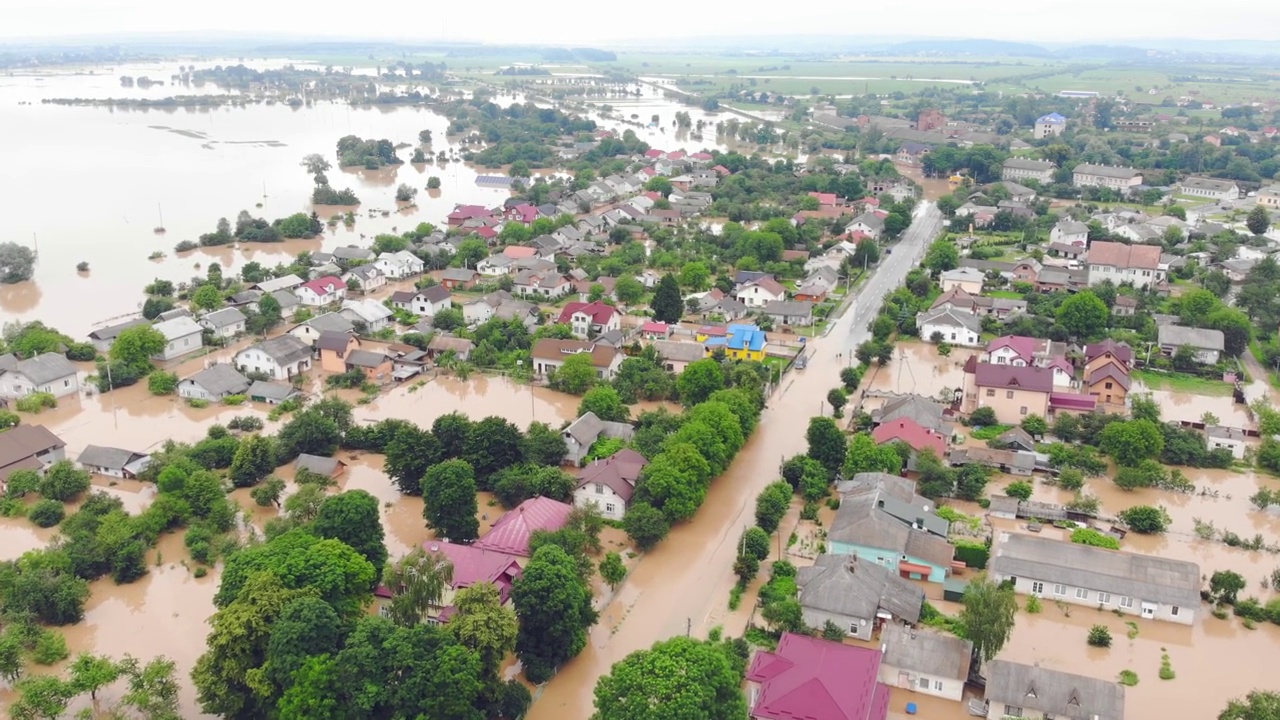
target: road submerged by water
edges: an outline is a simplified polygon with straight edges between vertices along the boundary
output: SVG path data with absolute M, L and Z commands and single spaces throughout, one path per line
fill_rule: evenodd
M 531 720 L 587 719 L 592 714 L 594 689 L 597 679 L 631 652 L 649 647 L 653 642 L 683 633 L 705 638 L 711 629 L 726 622 L 728 593 L 736 579 L 731 571 L 737 536 L 754 522 L 754 500 L 763 487 L 777 478 L 782 460 L 804 449 L 804 434 L 810 417 L 822 412 L 827 392 L 838 384 L 838 369 L 848 364 L 856 346 L 870 337 L 869 327 L 886 295 L 901 284 L 907 273 L 920 262 L 927 247 L 943 228 L 943 217 L 932 202 L 921 202 L 916 208 L 912 225 L 858 292 L 852 305 L 824 336 L 812 341 L 808 366 L 785 377 L 771 396 L 755 433 L 725 473 L 714 482 L 702 507 L 692 521 L 673 529 L 672 534 L 638 563 L 607 607 L 601 609 L 601 620 L 591 631 L 587 647 L 544 686 L 527 716 Z M 742 627 L 724 627 L 731 636 L 742 632 Z

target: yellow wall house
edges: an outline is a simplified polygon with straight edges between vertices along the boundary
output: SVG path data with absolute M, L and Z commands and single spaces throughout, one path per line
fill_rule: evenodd
M 763 361 L 766 355 L 767 345 L 767 335 L 755 325 L 743 324 L 728 325 L 727 334 L 720 336 L 712 334 L 705 328 L 699 330 L 698 339 L 703 343 L 709 355 L 721 349 L 729 359 Z

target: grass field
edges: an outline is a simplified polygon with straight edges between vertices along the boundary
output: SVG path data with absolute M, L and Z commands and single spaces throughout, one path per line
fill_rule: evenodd
M 1136 379 L 1141 380 L 1148 389 L 1197 394 L 1220 396 L 1229 395 L 1232 391 L 1232 386 L 1224 381 L 1177 373 L 1154 372 L 1143 370 L 1134 370 L 1132 376 Z

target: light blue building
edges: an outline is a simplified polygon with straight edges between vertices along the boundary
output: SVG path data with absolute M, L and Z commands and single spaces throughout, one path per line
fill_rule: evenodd
M 883 473 L 860 473 L 842 487 L 841 504 L 828 533 L 827 541 L 831 555 L 856 555 L 861 560 L 894 569 L 902 577 L 942 583 L 951 571 L 954 549 L 947 539 L 950 522 L 939 517 L 932 502 L 916 494 L 912 481 Z

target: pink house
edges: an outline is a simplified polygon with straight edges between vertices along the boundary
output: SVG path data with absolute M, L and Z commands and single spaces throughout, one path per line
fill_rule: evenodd
M 878 445 L 895 441 L 903 441 L 917 451 L 927 448 L 932 449 L 939 458 L 945 456 L 947 447 L 947 439 L 937 432 L 924 427 L 909 418 L 902 417 L 877 426 L 872 432 L 872 437 Z
M 775 652 L 760 651 L 753 658 L 746 675 L 750 717 L 756 720 L 887 720 L 890 688 L 877 680 L 882 656 L 880 651 L 784 632 Z
M 643 324 L 640 329 L 642 334 L 646 339 L 653 340 L 666 340 L 672 335 L 672 328 L 665 323 L 650 321 Z
M 443 541 L 433 540 L 423 544 L 423 550 L 445 557 L 452 567 L 452 580 L 449 590 L 445 592 L 439 605 L 428 609 L 427 622 L 447 623 L 454 613 L 453 598 L 458 590 L 480 583 L 491 583 L 498 589 L 501 603 L 505 605 L 509 602 L 514 580 L 521 576 L 522 570 L 516 558 L 504 553 L 484 549 L 474 545 L 464 545 Z M 384 586 L 379 586 L 375 592 L 380 613 L 392 596 L 392 592 Z
M 539 530 L 552 531 L 561 530 L 574 506 L 543 497 L 535 497 L 527 500 L 501 517 L 484 537 L 477 541 L 471 548 L 527 559 L 531 555 L 529 544 L 532 533 Z

